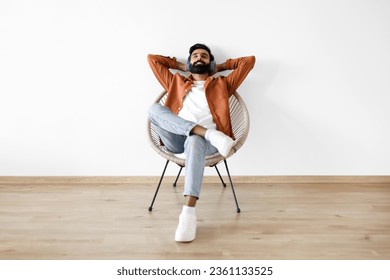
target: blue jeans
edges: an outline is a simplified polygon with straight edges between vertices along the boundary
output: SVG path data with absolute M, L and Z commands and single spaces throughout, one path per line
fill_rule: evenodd
M 189 195 L 199 198 L 204 172 L 204 165 L 206 156 L 214 154 L 218 151 L 211 143 L 202 137 L 197 135 L 190 135 L 191 130 L 196 126 L 196 123 L 184 119 L 172 113 L 169 108 L 157 103 L 151 106 L 148 112 L 152 127 L 158 134 L 168 151 L 179 154 L 184 152 L 186 157 L 186 162 L 184 192 L 184 196 Z

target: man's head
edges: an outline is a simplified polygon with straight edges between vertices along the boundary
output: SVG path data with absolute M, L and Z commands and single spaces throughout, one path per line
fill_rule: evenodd
M 192 73 L 197 74 L 210 74 L 212 73 L 214 69 L 211 69 L 210 64 L 214 61 L 214 57 L 211 52 L 209 48 L 206 45 L 197 43 L 190 48 L 189 53 L 190 54 L 188 58 L 189 71 Z

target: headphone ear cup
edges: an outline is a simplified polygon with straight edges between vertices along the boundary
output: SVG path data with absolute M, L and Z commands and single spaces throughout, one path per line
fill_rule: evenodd
M 185 65 L 186 68 L 186 71 L 189 71 L 190 69 L 190 58 L 188 58 L 186 63 L 186 67 Z
M 214 60 L 210 62 L 210 73 L 213 73 L 215 71 L 216 63 Z

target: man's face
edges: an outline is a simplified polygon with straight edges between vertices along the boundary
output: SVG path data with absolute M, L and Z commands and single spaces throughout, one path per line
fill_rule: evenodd
M 210 56 L 208 52 L 206 50 L 202 49 L 197 49 L 192 52 L 190 59 L 190 71 L 191 73 L 200 74 L 204 74 L 209 73 L 210 69 Z
M 206 50 L 202 49 L 197 49 L 192 52 L 190 62 L 191 64 L 196 65 L 199 63 L 208 64 L 210 63 L 210 58 L 209 54 Z

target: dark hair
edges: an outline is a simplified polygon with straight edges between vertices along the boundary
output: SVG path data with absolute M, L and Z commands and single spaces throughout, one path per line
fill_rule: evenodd
M 190 47 L 189 51 L 190 57 L 192 53 L 192 52 L 197 49 L 203 49 L 207 51 L 209 53 L 210 57 L 210 61 L 214 61 L 214 57 L 211 52 L 211 50 L 207 46 L 203 44 L 198 43 Z

